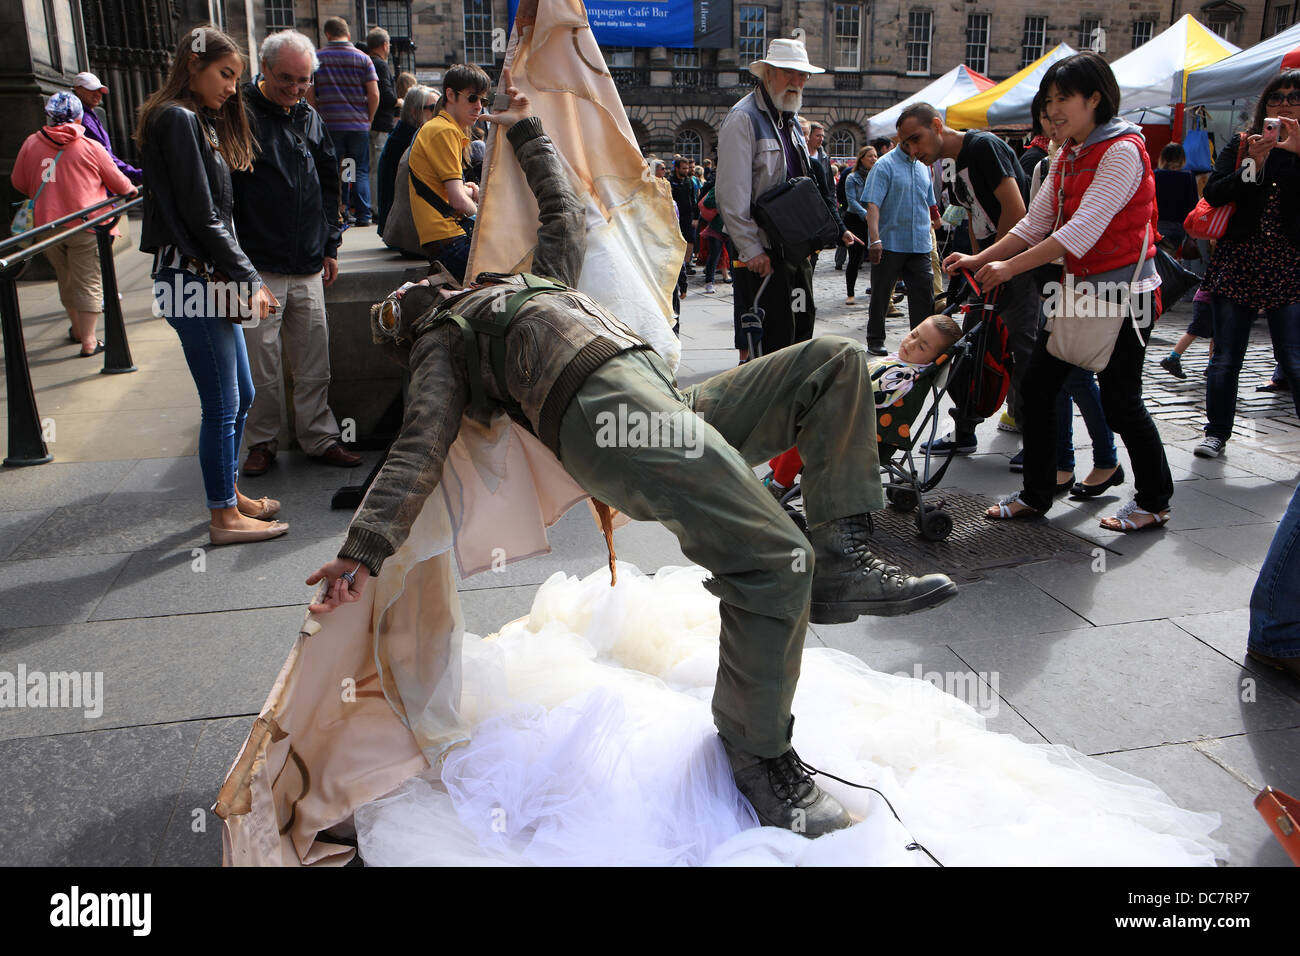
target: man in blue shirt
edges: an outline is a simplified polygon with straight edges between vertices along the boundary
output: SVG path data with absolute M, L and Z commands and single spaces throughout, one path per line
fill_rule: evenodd
M 902 279 L 907 291 L 910 327 L 914 328 L 931 314 L 934 306 L 931 257 L 931 228 L 934 221 L 936 202 L 929 167 L 912 159 L 906 150 L 892 149 L 873 165 L 862 194 L 867 216 L 872 289 L 867 330 L 867 350 L 876 355 L 888 354 L 884 346 L 886 313 L 896 281 Z

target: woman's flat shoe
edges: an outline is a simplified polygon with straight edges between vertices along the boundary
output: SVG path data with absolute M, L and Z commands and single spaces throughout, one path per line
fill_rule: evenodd
M 1099 496 L 1108 489 L 1123 484 L 1126 479 L 1122 465 L 1117 467 L 1112 476 L 1099 484 L 1091 485 L 1079 481 L 1069 490 L 1072 498 L 1091 498 Z
M 215 546 L 263 541 L 280 536 L 289 530 L 289 524 L 273 520 L 263 528 L 251 530 L 225 529 L 211 524 L 209 530 L 211 544 Z
M 1072 487 L 1076 484 L 1073 473 L 1067 480 L 1056 484 L 1054 494 L 1059 495 L 1071 491 Z
M 241 514 L 247 517 L 262 520 L 269 520 L 279 513 L 281 509 L 281 502 L 277 500 L 268 497 L 264 497 L 253 503 L 261 507 L 254 511 L 246 511 L 240 509 Z
M 1168 509 L 1158 513 L 1153 513 L 1138 507 L 1135 501 L 1131 501 L 1120 508 L 1115 517 L 1103 518 L 1099 525 L 1107 530 L 1125 532 L 1145 530 L 1163 527 L 1169 521 L 1170 513 Z M 1134 520 L 1134 516 L 1151 516 L 1154 520 L 1140 525 Z
M 90 352 L 82 351 L 78 353 L 78 357 L 92 357 L 105 351 L 105 345 L 103 341 L 98 341 L 94 350 Z
M 1026 520 L 1043 517 L 1045 513 L 1028 506 L 1018 494 L 1005 496 L 999 500 L 997 504 L 986 511 L 984 516 L 989 520 Z M 1019 504 L 1023 506 L 1020 511 L 1012 511 L 1012 505 Z

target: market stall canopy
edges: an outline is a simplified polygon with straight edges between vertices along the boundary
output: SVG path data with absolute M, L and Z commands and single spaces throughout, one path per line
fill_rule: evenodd
M 946 124 L 956 129 L 989 128 L 1012 125 L 1029 125 L 1031 121 L 1031 107 L 1044 75 L 1053 63 L 1078 52 L 1063 42 L 1034 62 L 1009 78 L 970 98 L 949 106 L 946 115 Z
M 1186 102 L 1190 105 L 1220 104 L 1256 97 L 1276 74 L 1284 69 L 1300 69 L 1300 23 L 1281 33 L 1207 67 L 1187 73 Z
M 886 110 L 871 117 L 867 125 L 867 140 L 883 137 L 892 138 L 896 133 L 898 116 L 909 105 L 919 102 L 929 103 L 943 114 L 949 105 L 960 102 L 994 86 L 995 81 L 961 64 L 915 93 Z
M 1240 48 L 1216 35 L 1190 15 L 1185 15 L 1166 30 L 1111 64 L 1121 92 L 1121 113 L 1136 109 L 1166 107 L 1171 104 L 1184 102 L 1184 83 L 1194 72 L 1219 62 L 1239 52 Z

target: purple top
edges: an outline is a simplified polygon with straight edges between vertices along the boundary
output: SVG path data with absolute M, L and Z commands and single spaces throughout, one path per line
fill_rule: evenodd
M 347 40 L 330 41 L 318 51 L 319 69 L 314 76 L 316 108 L 330 132 L 370 131 L 371 124 L 365 86 L 368 81 L 379 82 L 372 59 Z
M 780 122 L 774 121 L 785 156 L 787 173 L 786 179 L 807 175 L 807 171 L 800 159 L 798 151 L 793 140 L 792 130 L 796 122 L 793 112 L 779 113 L 768 95 L 765 87 L 760 83 L 758 87 L 760 91 L 764 108 L 774 117 L 779 118 Z
M 86 136 L 100 143 L 106 150 L 116 166 L 133 184 L 138 185 L 142 184 L 142 172 L 119 158 L 115 153 L 110 143 L 108 134 L 98 116 L 93 109 L 85 109 L 82 118 L 82 123 Z

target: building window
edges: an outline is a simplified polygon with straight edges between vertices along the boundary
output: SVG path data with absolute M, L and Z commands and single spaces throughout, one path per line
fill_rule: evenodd
M 465 62 L 489 67 L 495 64 L 496 56 L 493 46 L 493 17 L 491 0 L 464 0 Z
M 266 17 L 266 26 L 268 34 L 282 30 L 294 28 L 295 24 L 294 4 L 292 0 L 266 0 L 264 6 Z
M 841 128 L 831 132 L 828 141 L 827 151 L 832 161 L 852 163 L 856 161 L 857 144 L 856 139 L 851 131 Z
M 738 62 L 740 66 L 747 67 L 753 62 L 762 58 L 765 52 L 766 36 L 766 10 L 763 6 L 749 5 L 741 5 L 739 9 Z
M 1099 41 L 1100 19 L 1094 18 L 1081 18 L 1080 23 L 1077 47 L 1080 51 L 1097 49 L 1095 44 Z
M 1211 32 L 1224 39 L 1229 39 L 1229 29 L 1231 25 L 1230 21 L 1220 19 L 1218 20 L 1212 20 L 1206 24 Z
M 673 152 L 684 158 L 690 159 L 692 163 L 697 165 L 703 162 L 703 141 L 699 133 L 689 128 L 683 128 L 677 134 L 674 140 Z
M 675 70 L 685 70 L 690 69 L 697 70 L 701 68 L 700 51 L 696 48 L 679 48 L 672 50 L 673 66 Z
M 990 14 L 969 14 L 966 29 L 966 45 L 965 64 L 972 70 L 979 73 L 988 73 L 989 24 Z
M 1275 8 L 1273 33 L 1276 34 L 1282 32 L 1290 26 L 1291 20 L 1291 9 L 1290 5 L 1285 5 Z
M 1132 44 L 1134 50 L 1151 40 L 1154 34 L 1154 21 L 1146 20 L 1138 20 L 1133 23 Z
M 931 13 L 927 11 L 910 11 L 909 18 L 907 49 L 907 74 L 928 74 L 930 70 Z
M 601 47 L 608 68 L 635 68 L 635 47 Z
M 1021 70 L 1033 63 L 1044 55 L 1046 28 L 1046 17 L 1029 16 L 1025 18 L 1020 66 Z
M 845 70 L 855 71 L 860 69 L 861 6 L 856 4 L 836 4 L 834 11 L 834 69 Z

